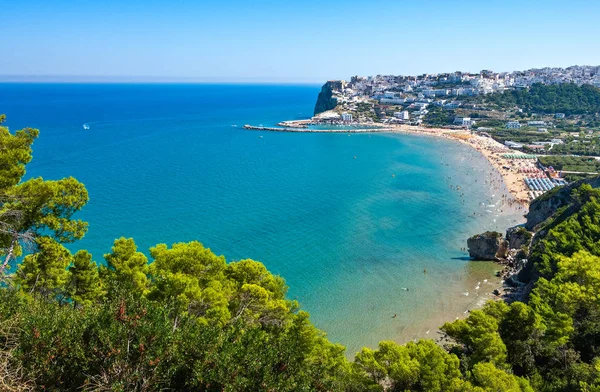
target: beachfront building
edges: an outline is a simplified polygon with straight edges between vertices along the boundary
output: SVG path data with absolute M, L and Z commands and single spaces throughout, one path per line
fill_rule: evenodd
M 344 112 L 344 113 L 341 114 L 342 121 L 347 123 L 352 122 L 353 118 L 352 114 Z
M 455 117 L 453 123 L 457 125 L 468 127 L 470 127 L 474 125 L 476 123 L 469 117 Z
M 393 116 L 401 120 L 406 121 L 410 119 L 410 117 L 409 112 L 405 110 L 405 111 L 394 112 Z
M 523 147 L 523 145 L 519 143 L 512 141 L 508 141 L 508 140 L 504 142 L 504 143 L 507 147 L 515 149 L 522 149 Z
M 563 119 L 565 118 L 565 114 L 563 113 L 556 113 L 555 116 L 556 119 Z
M 506 128 L 509 129 L 519 129 L 521 128 L 521 124 L 517 121 L 510 121 L 506 123 Z

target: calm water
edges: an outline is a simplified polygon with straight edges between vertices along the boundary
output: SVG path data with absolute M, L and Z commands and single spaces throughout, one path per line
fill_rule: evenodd
M 289 298 L 296 298 L 332 340 L 346 345 L 351 355 L 363 346 L 375 346 L 382 338 L 403 341 L 422 336 L 435 337 L 435 326 L 463 315 L 465 310 L 482 302 L 492 289 L 494 264 L 468 262 L 462 249 L 468 236 L 487 229 L 504 229 L 519 216 L 517 212 L 499 213 L 499 208 L 485 207 L 499 201 L 502 190 L 482 184 L 493 177 L 490 165 L 474 150 L 455 142 L 411 135 L 321 134 L 260 133 L 242 130 L 242 124 L 273 125 L 282 120 L 310 117 L 319 86 L 0 84 L 0 112 L 8 115 L 6 124 L 13 130 L 26 126 L 40 128 L 41 135 L 34 145 L 34 157 L 27 174 L 55 180 L 71 174 L 86 184 L 91 199 L 80 216 L 90 222 L 89 234 L 72 249 L 87 248 L 99 262 L 118 236 L 133 237 L 144 252 L 153 244 L 197 240 L 230 260 L 251 258 L 264 262 L 271 271 L 284 276 L 290 287 Z M 475 285 L 486 278 L 490 280 L 476 292 Z M 460 192 L 448 187 L 460 184 Z

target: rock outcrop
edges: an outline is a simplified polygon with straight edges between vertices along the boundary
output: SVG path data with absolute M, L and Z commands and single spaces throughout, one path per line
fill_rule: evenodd
M 467 240 L 467 243 L 470 257 L 471 257 L 477 260 L 495 260 L 497 261 L 505 259 L 508 253 L 508 244 L 501 233 L 488 231 L 484 233 L 473 236 Z
M 341 91 L 343 87 L 343 81 L 328 81 L 323 85 L 319 94 L 317 100 L 314 110 L 314 115 L 330 110 L 334 109 L 337 105 L 337 99 L 333 95 L 333 91 Z
M 508 243 L 508 248 L 511 249 L 520 250 L 524 246 L 528 247 L 530 245 L 533 234 L 525 229 L 525 227 L 517 226 L 507 229 L 506 235 L 506 239 Z

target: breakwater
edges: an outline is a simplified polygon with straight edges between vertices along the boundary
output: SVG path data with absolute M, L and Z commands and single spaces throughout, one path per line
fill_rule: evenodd
M 387 128 L 385 127 L 371 128 L 357 128 L 335 129 L 318 129 L 302 128 L 280 127 L 272 127 L 258 126 L 244 125 L 244 129 L 250 130 L 261 131 L 284 132 L 292 132 L 315 133 L 367 133 L 371 132 L 372 133 L 391 132 L 395 130 L 391 127 Z

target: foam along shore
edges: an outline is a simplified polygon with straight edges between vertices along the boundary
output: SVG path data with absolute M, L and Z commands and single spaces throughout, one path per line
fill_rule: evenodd
M 536 169 L 535 160 L 518 159 L 523 153 L 513 150 L 489 137 L 473 134 L 468 131 L 461 129 L 430 128 L 420 126 L 400 125 L 358 124 L 356 128 L 342 128 L 320 129 L 307 128 L 307 126 L 314 123 L 309 120 L 303 120 L 300 127 L 297 121 L 286 121 L 278 123 L 287 127 L 256 127 L 245 124 L 244 129 L 280 132 L 325 133 L 405 133 L 435 136 L 458 141 L 474 148 L 480 152 L 501 175 L 507 188 L 515 201 L 525 206 L 529 204 L 529 190 L 525 184 L 526 173 Z M 517 158 L 510 158 L 511 154 Z

